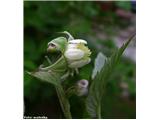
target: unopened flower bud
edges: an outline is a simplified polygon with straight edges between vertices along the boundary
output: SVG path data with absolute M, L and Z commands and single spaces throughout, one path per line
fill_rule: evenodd
M 57 51 L 56 48 L 57 47 L 53 44 L 51 42 L 48 46 L 47 51 L 48 52 L 52 53 L 53 52 Z
M 65 57 L 69 60 L 78 60 L 82 58 L 83 58 L 84 54 L 84 52 L 82 50 L 78 49 L 68 49 L 65 53 Z
M 76 39 L 68 41 L 68 45 L 66 50 L 64 54 L 67 59 L 68 62 L 68 66 L 71 68 L 78 68 L 82 67 L 87 64 L 91 61 L 90 56 L 91 53 L 87 46 L 84 45 L 87 44 L 87 41 L 80 39 Z
M 91 59 L 89 58 L 85 58 L 87 59 L 83 59 L 78 61 L 72 61 L 69 65 L 70 68 L 79 68 L 89 63 L 90 63 Z
M 77 95 L 79 96 L 83 96 L 87 94 L 88 92 L 88 83 L 89 85 L 88 80 L 83 80 L 85 79 L 78 81 L 77 84 Z

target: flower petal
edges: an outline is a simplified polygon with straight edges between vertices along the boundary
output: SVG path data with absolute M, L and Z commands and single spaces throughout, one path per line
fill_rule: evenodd
M 67 49 L 77 49 L 77 44 L 68 44 Z
M 72 44 L 76 44 L 80 43 L 87 44 L 87 41 L 86 41 L 82 39 L 75 39 L 67 42 L 70 44 L 71 43 Z
M 78 60 L 82 58 L 83 58 L 84 54 L 84 52 L 82 50 L 78 49 L 69 49 L 64 53 L 66 54 L 64 54 L 67 59 L 72 60 Z
M 72 68 L 79 68 L 89 63 L 91 60 L 90 58 L 86 59 L 83 59 L 78 61 L 74 61 L 69 64 L 69 67 Z

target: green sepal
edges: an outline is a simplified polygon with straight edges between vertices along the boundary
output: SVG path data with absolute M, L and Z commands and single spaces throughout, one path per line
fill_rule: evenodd
M 39 69 L 45 71 L 51 70 L 50 71 L 63 73 L 66 72 L 66 71 L 68 67 L 67 68 L 67 63 L 66 58 L 62 55 L 55 63 L 47 67 L 41 68 Z
M 47 67 L 41 68 L 40 67 L 37 71 L 33 72 L 28 72 L 29 74 L 43 81 L 51 83 L 55 85 L 57 85 L 57 81 L 55 80 L 59 80 L 67 71 L 67 63 L 63 55 L 55 62 L 55 63 Z
M 49 45 L 50 44 L 54 44 L 55 45 L 57 50 L 61 51 L 63 54 L 65 50 L 68 43 L 66 38 L 64 37 L 59 37 L 55 39 L 54 39 L 47 44 Z

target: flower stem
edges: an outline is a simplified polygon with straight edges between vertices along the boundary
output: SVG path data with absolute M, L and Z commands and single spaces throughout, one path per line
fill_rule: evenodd
M 97 109 L 98 117 L 98 119 L 101 119 L 101 105 L 99 105 Z
M 49 56 L 45 56 L 45 57 L 47 61 L 50 65 L 52 64 L 51 60 L 47 57 Z
M 57 86 L 55 86 L 56 90 L 59 100 L 62 110 L 66 119 L 72 119 L 71 113 L 70 110 L 70 105 L 65 93 L 63 88 L 59 80 L 58 79 L 57 77 Z M 49 64 L 51 65 L 52 64 L 49 58 L 46 56 L 46 58 Z
M 65 95 L 65 93 L 61 84 L 60 84 L 54 88 L 56 88 L 56 91 L 59 99 L 62 110 L 66 119 L 72 119 L 71 113 L 70 110 L 70 105 L 68 100 Z

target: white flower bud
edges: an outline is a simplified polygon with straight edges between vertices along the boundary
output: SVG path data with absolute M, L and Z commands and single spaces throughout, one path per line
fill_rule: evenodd
M 88 59 L 84 59 L 77 61 L 72 61 L 69 63 L 69 67 L 72 68 L 79 68 L 89 63 L 91 60 L 89 57 Z
M 84 45 L 88 43 L 84 40 L 80 39 L 75 39 L 73 40 L 68 41 L 68 45 L 64 54 L 64 55 L 67 59 L 68 65 L 70 68 L 78 68 L 82 67 L 90 62 L 92 60 L 89 57 L 91 53 L 87 46 Z
M 88 81 L 83 79 L 83 80 L 78 81 L 77 84 L 77 95 L 80 96 L 86 95 L 88 92 L 88 83 L 89 85 Z
M 81 88 L 87 88 L 89 84 L 88 80 L 82 79 L 83 80 L 79 80 L 77 83 L 78 87 Z
M 51 43 L 49 44 L 48 45 L 47 51 L 49 52 L 53 52 L 57 51 L 56 48 L 57 48 L 55 44 Z
M 70 60 L 78 60 L 82 58 L 83 58 L 84 54 L 84 52 L 82 50 L 78 49 L 69 49 L 64 53 L 66 54 L 64 54 L 67 59 Z

